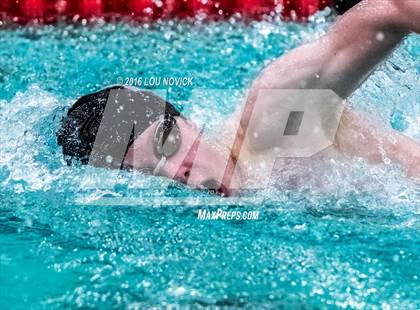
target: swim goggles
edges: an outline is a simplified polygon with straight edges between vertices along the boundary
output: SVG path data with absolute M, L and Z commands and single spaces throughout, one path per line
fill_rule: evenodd
M 175 155 L 179 149 L 182 142 L 180 129 L 174 117 L 169 115 L 159 121 L 155 129 L 153 140 L 153 149 L 155 156 L 160 160 L 156 166 L 153 171 L 153 175 L 157 175 L 159 171 L 165 164 L 167 159 Z
M 182 141 L 181 136 L 181 131 L 174 117 L 170 115 L 166 115 L 160 119 L 157 124 L 154 132 L 153 139 L 153 150 L 154 154 L 159 161 L 154 169 L 147 169 L 149 168 L 140 169 L 141 172 L 146 173 L 150 173 L 153 175 L 157 175 L 167 161 L 167 159 L 173 156 L 177 153 L 181 146 Z M 195 152 L 197 148 L 204 130 L 204 127 L 200 132 L 198 136 L 195 140 L 191 148 L 188 152 L 186 156 L 191 158 L 190 153 Z
M 157 175 L 160 170 L 166 163 L 167 159 L 175 155 L 178 151 L 180 147 L 182 142 L 180 129 L 173 116 L 169 116 L 164 119 L 159 121 L 156 127 L 153 140 L 153 147 L 155 155 L 159 160 L 159 161 L 152 173 L 153 175 Z M 196 155 L 197 149 L 204 131 L 204 126 L 200 131 L 198 135 L 190 148 L 187 153 L 181 167 L 185 166 L 184 163 L 188 158 L 188 161 L 193 161 Z M 178 175 L 179 169 L 178 172 L 174 175 Z

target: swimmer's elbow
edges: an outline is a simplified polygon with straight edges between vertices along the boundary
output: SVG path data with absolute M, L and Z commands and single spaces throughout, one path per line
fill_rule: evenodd
M 406 31 L 416 32 L 416 33 L 420 34 L 420 1 L 409 1 L 393 0 L 389 1 L 396 13 L 396 22 L 404 27 Z

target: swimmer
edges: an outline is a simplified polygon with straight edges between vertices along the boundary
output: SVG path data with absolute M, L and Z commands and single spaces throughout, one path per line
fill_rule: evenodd
M 330 90 L 343 99 L 348 98 L 389 54 L 395 49 L 410 32 L 420 33 L 420 0 L 335 0 L 335 7 L 338 13 L 344 13 L 324 36 L 314 42 L 301 46 L 275 60 L 265 68 L 251 86 L 246 100 L 231 117 L 227 131 L 237 128 L 228 145 L 220 146 L 220 140 L 205 136 L 200 128 L 180 113 L 174 106 L 152 93 L 119 86 L 113 86 L 82 97 L 70 108 L 57 135 L 58 142 L 68 163 L 90 164 L 100 167 L 146 171 L 151 174 L 173 179 L 194 188 L 210 189 L 224 196 L 234 195 L 248 183 L 258 183 L 261 176 L 258 169 L 266 156 L 271 157 L 280 147 L 272 137 L 284 129 L 284 123 L 280 122 L 282 107 L 278 102 L 259 100 L 259 94 L 265 90 Z M 412 139 L 389 129 L 379 126 L 370 118 L 346 104 L 335 133 L 332 145 L 317 155 L 338 158 L 363 158 L 373 164 L 384 163 L 384 158 L 404 169 L 409 177 L 420 178 L 420 145 Z

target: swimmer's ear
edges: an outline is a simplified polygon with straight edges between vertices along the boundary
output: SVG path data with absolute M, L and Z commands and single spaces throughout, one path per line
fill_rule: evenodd
M 341 15 L 345 13 L 360 2 L 363 0 L 333 0 L 333 8 L 337 13 L 337 14 Z

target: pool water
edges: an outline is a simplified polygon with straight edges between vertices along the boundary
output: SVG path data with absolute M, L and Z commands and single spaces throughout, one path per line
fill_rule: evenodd
M 217 126 L 226 114 L 232 112 L 259 71 L 274 58 L 303 43 L 322 35 L 332 22 L 320 13 L 310 25 L 287 24 L 275 19 L 247 24 L 233 20 L 217 23 L 169 22 L 139 26 L 126 24 L 68 25 L 16 28 L 4 27 L 0 31 L 0 247 L 0 309 L 85 308 L 117 308 L 140 309 L 155 307 L 196 308 L 210 306 L 215 308 L 300 309 L 336 308 L 419 309 L 420 303 L 420 190 L 393 165 L 370 167 L 358 159 L 348 163 L 330 162 L 331 170 L 324 172 L 329 183 L 321 189 L 310 186 L 297 189 L 283 189 L 280 179 L 256 195 L 230 205 L 223 199 L 188 189 L 163 179 L 137 174 L 122 173 L 118 175 L 90 167 L 72 168 L 66 166 L 55 141 L 55 132 L 69 105 L 81 95 L 118 82 L 118 78 L 164 76 L 193 77 L 193 86 L 167 89 L 169 96 L 184 112 L 198 122 Z M 419 74 L 420 38 L 413 35 L 408 38 L 351 99 L 354 105 L 381 118 L 385 124 L 419 140 Z M 260 210 L 260 221 L 198 221 L 196 211 L 200 209 Z M 115 205 L 95 204 L 101 198 L 129 198 L 128 203 Z M 204 90 L 197 95 L 193 91 L 200 88 L 224 90 L 215 92 Z

